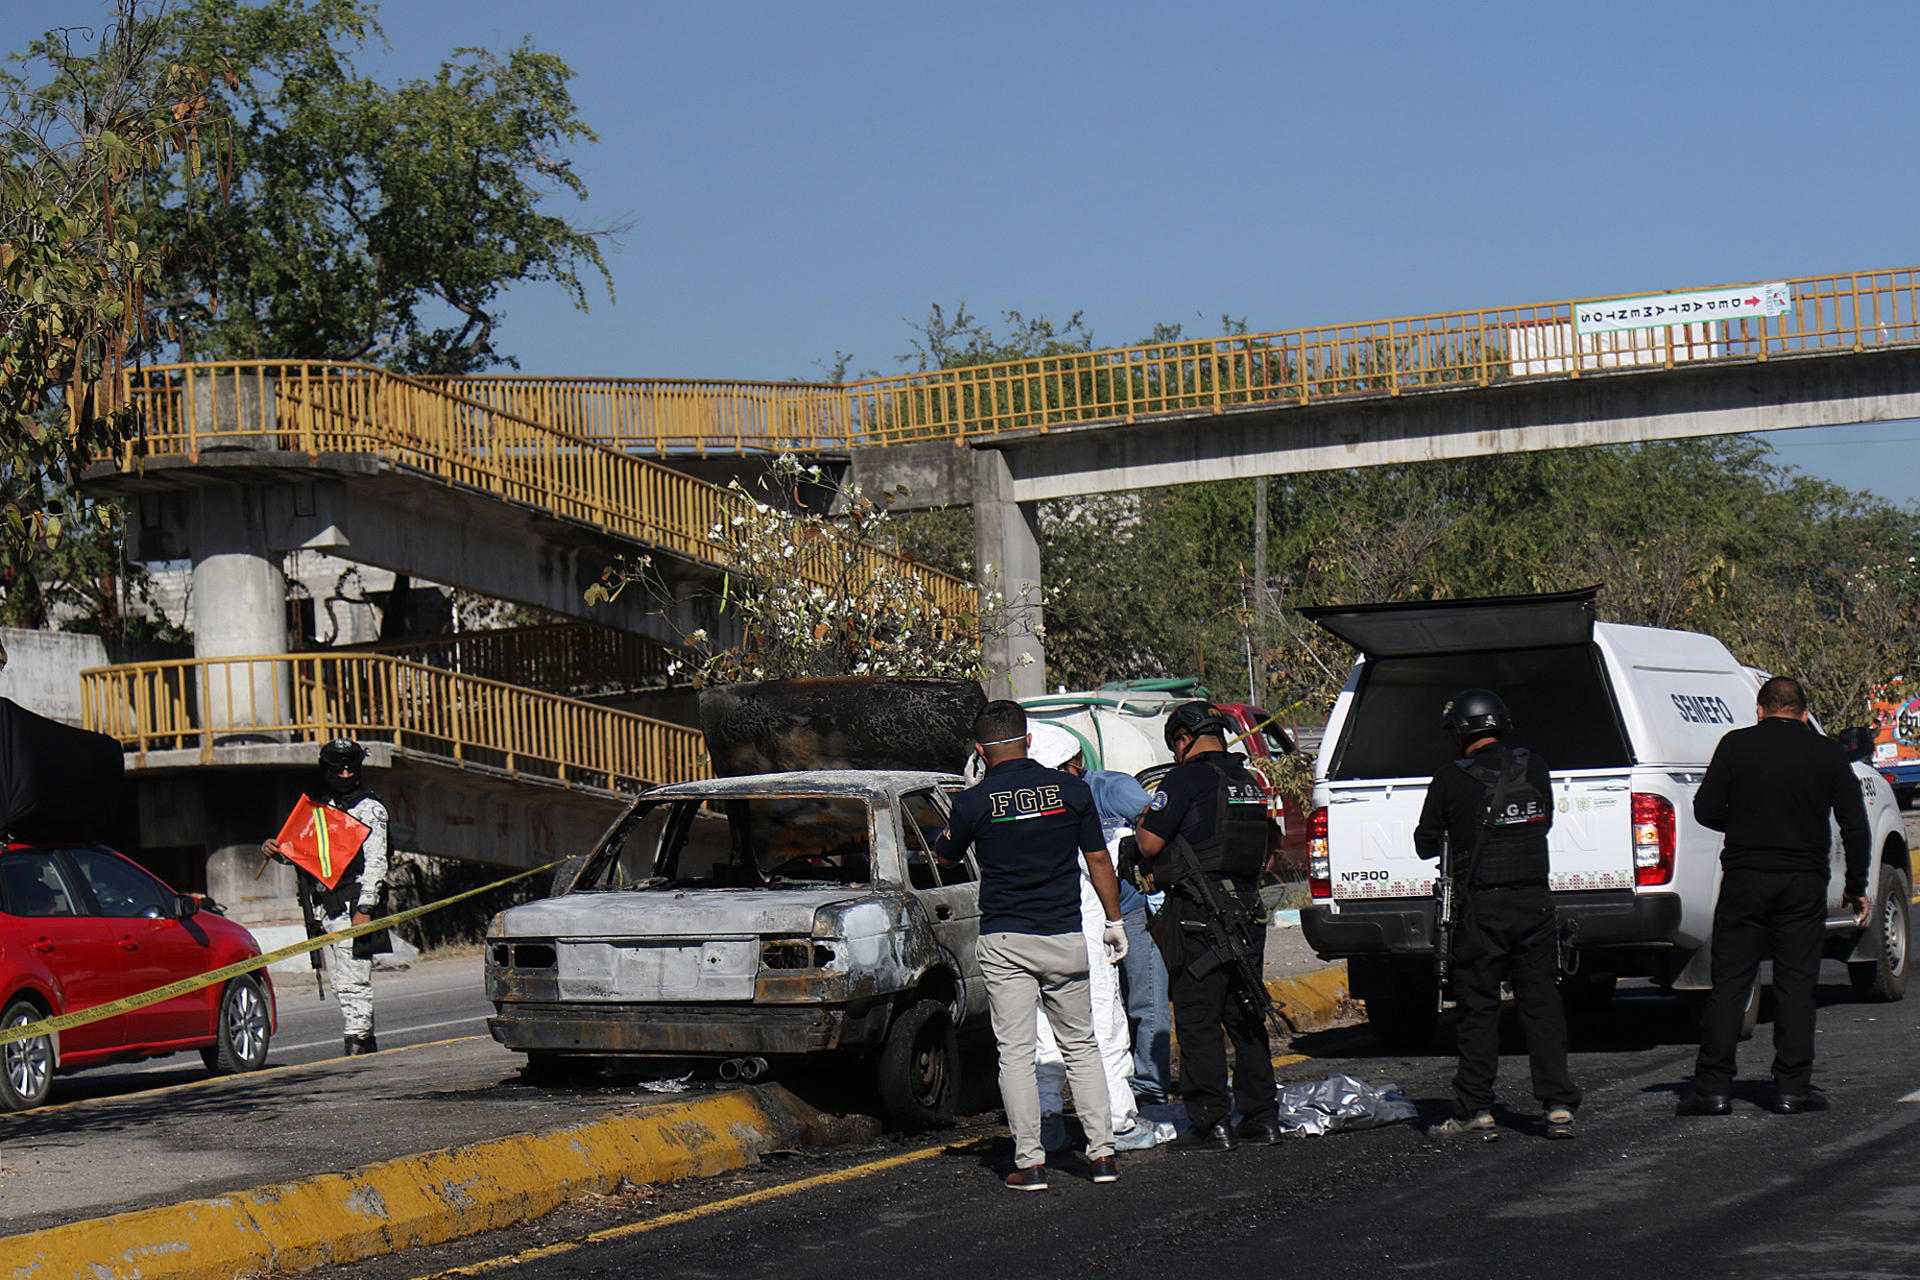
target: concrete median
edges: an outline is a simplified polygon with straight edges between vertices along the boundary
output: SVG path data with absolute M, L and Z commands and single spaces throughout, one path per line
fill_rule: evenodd
M 1341 963 L 1283 977 L 1266 979 L 1268 993 L 1281 1005 L 1286 1016 L 1297 1033 L 1319 1031 L 1356 1020 L 1361 1012 L 1350 996 L 1346 966 Z
M 524 1134 L 391 1159 L 352 1170 L 78 1222 L 0 1240 L 8 1280 L 214 1280 L 343 1264 L 492 1229 L 538 1216 L 579 1195 L 609 1192 L 624 1183 L 664 1182 L 739 1168 L 774 1150 L 831 1141 L 830 1120 L 779 1086 L 757 1086 L 678 1103 L 665 1103 L 544 1133 Z

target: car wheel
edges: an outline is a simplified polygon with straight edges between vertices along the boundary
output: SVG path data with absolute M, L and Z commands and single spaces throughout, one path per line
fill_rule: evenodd
M 1362 989 L 1369 1027 L 1385 1050 L 1397 1053 L 1422 1051 L 1432 1046 L 1438 1029 L 1439 1013 L 1434 971 L 1428 963 L 1374 962 L 1353 979 Z
M 889 1029 L 878 1060 L 878 1087 L 883 1107 L 890 1121 L 910 1133 L 949 1126 L 953 1122 L 959 1083 L 960 1057 L 957 1033 L 950 1010 L 943 1002 L 922 998 L 908 1007 Z
M 1738 1039 L 1744 1041 L 1753 1038 L 1757 1028 L 1762 998 L 1762 985 L 1757 975 L 1751 986 L 1743 1009 Z M 1693 1029 L 1695 1039 L 1704 1038 L 1706 1014 L 1710 1003 L 1711 990 L 1694 990 L 1683 993 Z
M 589 1083 L 601 1074 L 603 1065 L 600 1060 L 573 1054 L 562 1054 L 544 1051 L 529 1051 L 521 1069 L 522 1077 L 530 1084 L 543 1087 L 569 1087 Z
M 1868 931 L 1878 937 L 1874 959 L 1848 962 L 1849 977 L 1856 995 L 1867 1000 L 1886 1002 L 1902 999 L 1906 985 L 1909 954 L 1909 919 L 1911 892 L 1910 882 L 1901 870 L 1882 865 L 1878 891 L 1867 926 Z
M 215 1046 L 200 1051 L 208 1070 L 216 1076 L 257 1070 L 266 1063 L 269 1046 L 270 1022 L 265 994 L 258 978 L 244 974 L 228 983 L 222 996 Z
M 41 1105 L 49 1095 L 54 1067 L 51 1037 L 43 1035 L 0 1045 L 0 1105 L 7 1110 L 18 1111 Z M 0 1017 L 0 1028 L 11 1029 L 40 1021 L 46 1014 L 30 1001 L 23 998 L 14 1000 Z
M 1748 994 L 1748 998 L 1743 1011 L 1739 1038 L 1742 1042 L 1751 1039 L 1756 1033 L 1761 1005 L 1761 984 L 1757 975 Z

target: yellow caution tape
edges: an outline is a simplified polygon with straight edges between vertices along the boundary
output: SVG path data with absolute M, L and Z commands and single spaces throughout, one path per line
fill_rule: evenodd
M 332 933 L 321 935 L 190 978 L 178 981 L 111 1002 L 55 1016 L 21 1026 L 0 1029 L 0 1045 L 59 1032 L 131 1010 L 159 1003 L 318 949 L 341 940 L 350 939 L 424 916 L 431 912 L 560 866 L 568 860 L 567 856 L 482 886 L 434 902 Z

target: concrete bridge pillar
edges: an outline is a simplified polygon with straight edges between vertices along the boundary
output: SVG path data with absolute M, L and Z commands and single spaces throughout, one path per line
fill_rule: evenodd
M 281 554 L 268 544 L 263 488 L 230 484 L 204 487 L 195 493 L 190 546 L 192 560 L 191 609 L 196 658 L 210 659 L 288 652 L 287 587 Z M 290 709 L 287 666 L 283 663 L 250 663 L 207 667 L 200 698 L 203 730 L 218 735 L 227 731 L 284 726 Z
M 1043 694 L 1046 688 L 1041 597 L 1041 569 L 1036 504 L 1015 502 L 1013 478 L 1003 451 L 977 448 L 972 452 L 976 579 L 984 602 L 996 591 L 1004 597 L 1000 618 L 988 618 L 994 632 L 985 644 L 983 658 L 991 675 L 986 686 L 990 698 L 1020 698 Z

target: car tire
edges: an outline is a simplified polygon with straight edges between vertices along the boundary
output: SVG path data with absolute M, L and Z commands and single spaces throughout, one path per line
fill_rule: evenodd
M 1877 953 L 1872 960 L 1848 962 L 1849 977 L 1856 996 L 1869 1001 L 1888 1002 L 1900 1000 L 1905 992 L 1910 953 L 1910 915 L 1911 885 L 1903 870 L 1883 865 L 1867 928 L 1877 941 Z
M 960 1082 L 961 1059 L 956 1028 L 948 1005 L 925 997 L 910 1004 L 889 1028 L 877 1062 L 878 1090 L 887 1119 L 906 1132 L 918 1132 L 952 1125 Z
M 229 1075 L 257 1070 L 266 1063 L 271 1033 L 271 1023 L 266 995 L 260 980 L 252 975 L 243 975 L 227 983 L 222 995 L 214 1046 L 200 1050 L 209 1073 L 216 1075 Z
M 1757 974 L 1749 991 L 1742 1015 L 1738 1039 L 1743 1042 L 1752 1038 L 1756 1033 L 1762 1000 L 1762 984 Z M 1706 1013 L 1710 1002 L 1711 990 L 1702 989 L 1684 992 L 1693 1037 L 1697 1040 L 1704 1037 Z
M 1419 963 L 1386 962 L 1370 975 L 1363 998 L 1369 1027 L 1385 1050 L 1396 1053 L 1417 1052 L 1432 1048 L 1438 1028 L 1439 1013 L 1434 973 L 1430 965 Z
M 601 1074 L 602 1063 L 598 1059 L 572 1054 L 564 1054 L 545 1051 L 529 1051 L 521 1070 L 522 1078 L 529 1084 L 541 1087 L 565 1088 L 582 1085 Z
M 0 1045 L 0 1109 L 17 1112 L 44 1104 L 50 1090 L 55 1065 L 51 1037 L 44 1035 Z M 0 1028 L 9 1029 L 34 1023 L 48 1015 L 29 999 L 18 998 L 9 1003 L 0 1018 Z

